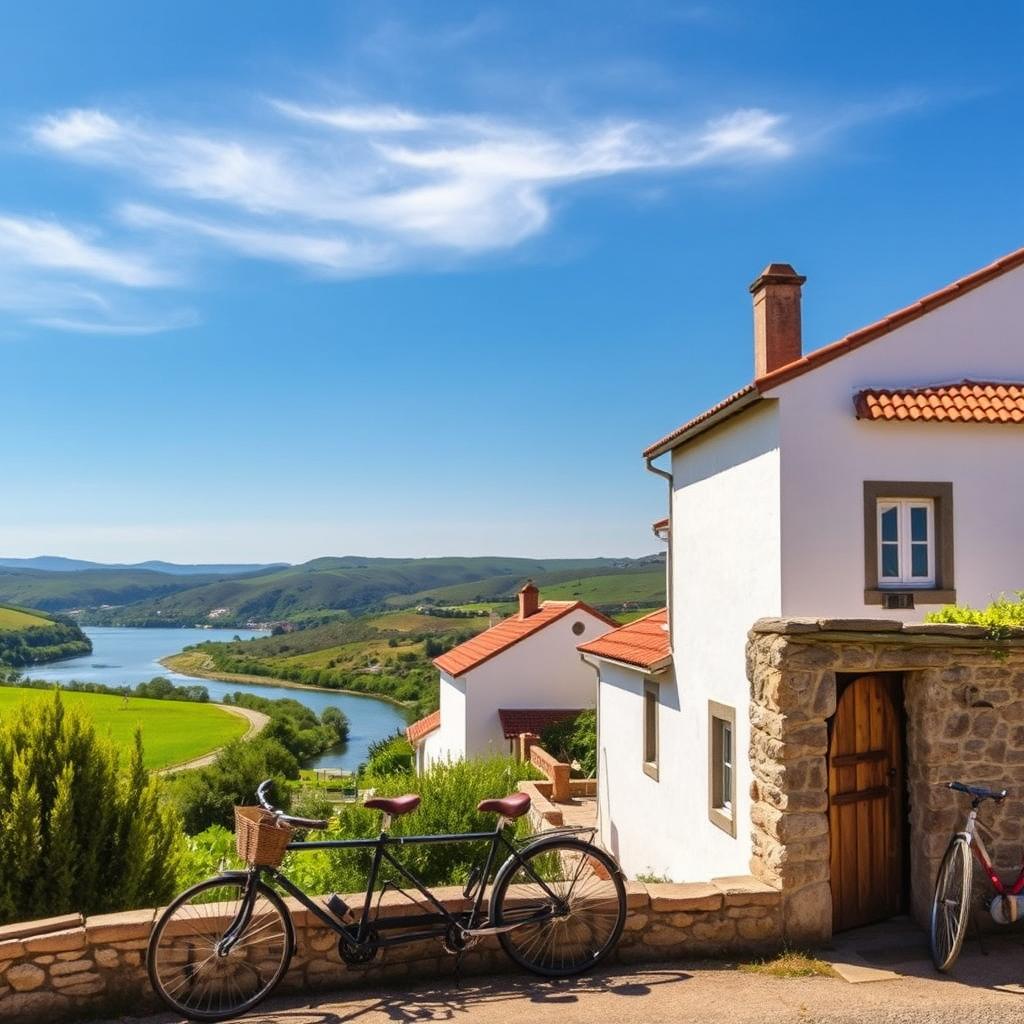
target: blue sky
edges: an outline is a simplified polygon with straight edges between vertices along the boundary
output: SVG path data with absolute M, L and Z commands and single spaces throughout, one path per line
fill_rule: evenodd
M 706 4 L 177 3 L 7 4 L 0 14 L 0 380 L 2 384 L 0 555 L 55 553 L 108 560 L 301 560 L 323 554 L 635 555 L 657 549 L 648 525 L 665 510 L 663 482 L 643 472 L 642 447 L 748 380 L 752 372 L 748 284 L 768 261 L 791 261 L 804 275 L 805 348 L 818 347 L 1023 244 L 1020 8 L 997 3 L 967 19 L 962 5 Z

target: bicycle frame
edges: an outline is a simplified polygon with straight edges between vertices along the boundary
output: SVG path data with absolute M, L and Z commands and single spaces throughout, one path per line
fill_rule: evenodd
M 444 937 L 454 927 L 462 938 L 510 930 L 550 916 L 550 911 L 530 915 L 509 925 L 483 931 L 478 927 L 482 919 L 484 897 L 499 850 L 504 849 L 512 860 L 521 866 L 557 905 L 563 902 L 523 859 L 516 844 L 505 835 L 505 820 L 501 820 L 493 831 L 435 835 L 394 836 L 383 830 L 375 839 L 317 840 L 290 843 L 286 849 L 292 852 L 319 850 L 374 850 L 359 921 L 353 926 L 339 921 L 275 868 L 257 865 L 242 873 L 248 879 L 239 913 L 219 944 L 224 952 L 228 952 L 248 925 L 258 894 L 257 882 L 266 876 L 311 912 L 326 926 L 359 949 L 398 946 L 429 938 Z M 488 842 L 483 869 L 474 882 L 472 875 L 464 891 L 466 898 L 473 898 L 469 910 L 453 913 L 444 906 L 414 872 L 393 855 L 392 849 L 415 845 L 468 843 Z M 372 916 L 373 901 L 381 869 L 387 863 L 434 907 L 434 912 L 382 917 Z M 371 934 L 386 929 L 403 929 L 422 928 L 390 939 Z M 590 828 L 557 829 L 557 835 L 593 832 Z
M 978 816 L 979 806 L 973 803 L 963 830 L 958 835 L 966 839 L 976 859 L 988 878 L 998 896 L 1016 896 L 1024 890 L 1024 863 L 1020 868 L 1017 878 L 1011 886 L 1007 887 L 1000 879 L 993 866 L 982 837 L 978 831 Z

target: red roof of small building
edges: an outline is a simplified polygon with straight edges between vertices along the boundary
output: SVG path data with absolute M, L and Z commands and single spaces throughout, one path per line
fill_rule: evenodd
M 425 736 L 439 728 L 441 723 L 441 714 L 440 709 L 425 717 L 409 725 L 406 730 L 406 736 L 409 742 L 414 745 Z
M 671 659 L 667 609 L 662 609 L 578 646 L 580 652 L 623 663 L 650 671 L 666 667 Z
M 651 527 L 653 532 L 657 533 L 668 528 L 670 524 L 670 518 L 666 517 L 654 522 Z
M 512 739 L 524 733 L 539 734 L 551 725 L 577 716 L 582 709 L 520 709 L 499 709 L 498 713 L 505 738 Z
M 1024 383 L 977 382 L 966 380 L 960 383 L 907 389 L 868 389 L 860 391 L 854 399 L 857 418 L 874 421 L 900 421 L 904 422 L 927 421 L 971 423 L 1003 423 L 1016 424 L 1024 422 Z
M 1005 273 L 1024 266 L 1024 248 L 1021 248 L 913 303 L 759 378 L 661 438 L 642 452 L 645 458 L 653 458 L 668 451 L 727 417 L 758 401 L 766 391 L 889 333 Z
M 585 612 L 612 626 L 616 625 L 613 620 L 581 601 L 548 601 L 541 602 L 538 612 L 523 618 L 517 613 L 434 659 L 433 665 L 453 676 L 459 676 L 501 653 L 526 638 L 575 611 Z

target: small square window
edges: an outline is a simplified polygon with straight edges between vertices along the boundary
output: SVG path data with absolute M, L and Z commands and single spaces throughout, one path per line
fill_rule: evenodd
M 645 681 L 644 686 L 643 757 L 643 772 L 657 781 L 658 778 L 658 710 L 660 699 L 658 684 L 651 681 Z
M 709 820 L 732 836 L 736 837 L 735 709 L 709 700 Z

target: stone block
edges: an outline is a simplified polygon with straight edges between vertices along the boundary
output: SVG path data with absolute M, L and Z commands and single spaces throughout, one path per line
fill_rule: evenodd
M 15 939 L 8 939 L 10 940 L 0 941 L 0 963 L 21 957 L 24 953 L 24 944 L 21 940 Z
M 658 924 L 647 931 L 643 936 L 643 944 L 655 947 L 680 946 L 685 940 L 685 933 L 677 929 Z
M 54 978 L 82 973 L 91 970 L 94 965 L 91 959 L 79 959 L 55 963 L 49 970 L 50 977 Z
M 5 977 L 5 983 L 18 992 L 27 992 L 36 990 L 42 985 L 46 978 L 45 970 L 31 963 L 22 963 L 9 968 Z
M 761 941 L 771 939 L 781 940 L 781 930 L 778 921 L 771 915 L 758 918 L 745 918 L 737 920 L 737 929 L 741 938 L 750 941 Z
M 821 631 L 838 632 L 885 633 L 900 632 L 903 627 L 901 621 L 885 619 L 827 618 L 822 618 L 817 620 Z
M 37 953 L 53 953 L 85 948 L 85 929 L 83 925 L 76 927 L 25 938 L 24 943 L 26 952 L 30 954 Z
M 100 948 L 93 951 L 94 961 L 101 967 L 110 969 L 118 966 L 120 958 L 116 950 L 109 948 Z
M 120 913 L 91 916 L 85 920 L 86 936 L 90 944 L 142 939 L 148 939 L 155 918 L 156 910 L 136 910 Z
M 736 935 L 736 925 L 734 920 L 727 919 L 701 921 L 693 925 L 691 932 L 693 938 L 702 942 L 712 944 L 726 943 Z
M 650 903 L 650 898 L 648 889 L 645 883 L 634 880 L 627 880 L 625 883 L 627 906 L 628 910 L 635 910 L 644 909 L 648 907 Z
M 88 976 L 76 976 L 68 980 L 76 982 L 60 988 L 61 994 L 77 998 L 99 995 L 105 991 L 106 987 L 105 982 L 97 974 Z M 56 978 L 53 984 L 57 984 Z
M 713 878 L 711 884 L 722 891 L 726 907 L 738 907 L 751 905 L 764 906 L 774 906 L 780 904 L 781 894 L 778 889 L 750 875 L 742 875 Z
M 50 983 L 54 988 L 66 992 L 72 990 L 75 986 L 81 983 L 90 982 L 101 980 L 99 975 L 93 972 L 80 972 L 64 976 L 51 976 Z
M 639 931 L 645 928 L 650 919 L 649 914 L 642 913 L 628 913 L 625 921 L 624 928 L 625 931 Z
M 791 944 L 813 944 L 825 942 L 832 936 L 832 905 L 831 888 L 827 881 L 813 883 L 786 895 L 783 904 L 782 930 L 785 941 Z
M 653 883 L 648 886 L 651 909 L 655 912 L 689 912 L 711 911 L 720 909 L 724 898 L 720 890 L 711 884 L 703 883 Z
M 757 620 L 751 628 L 750 633 L 757 634 L 792 635 L 819 631 L 819 623 L 817 619 L 808 617 L 794 617 L 788 618 L 766 617 Z
M 15 923 L 0 927 L 0 942 L 15 939 L 36 936 L 51 932 L 60 932 L 76 928 L 84 922 L 81 914 L 75 913 L 44 919 Z

